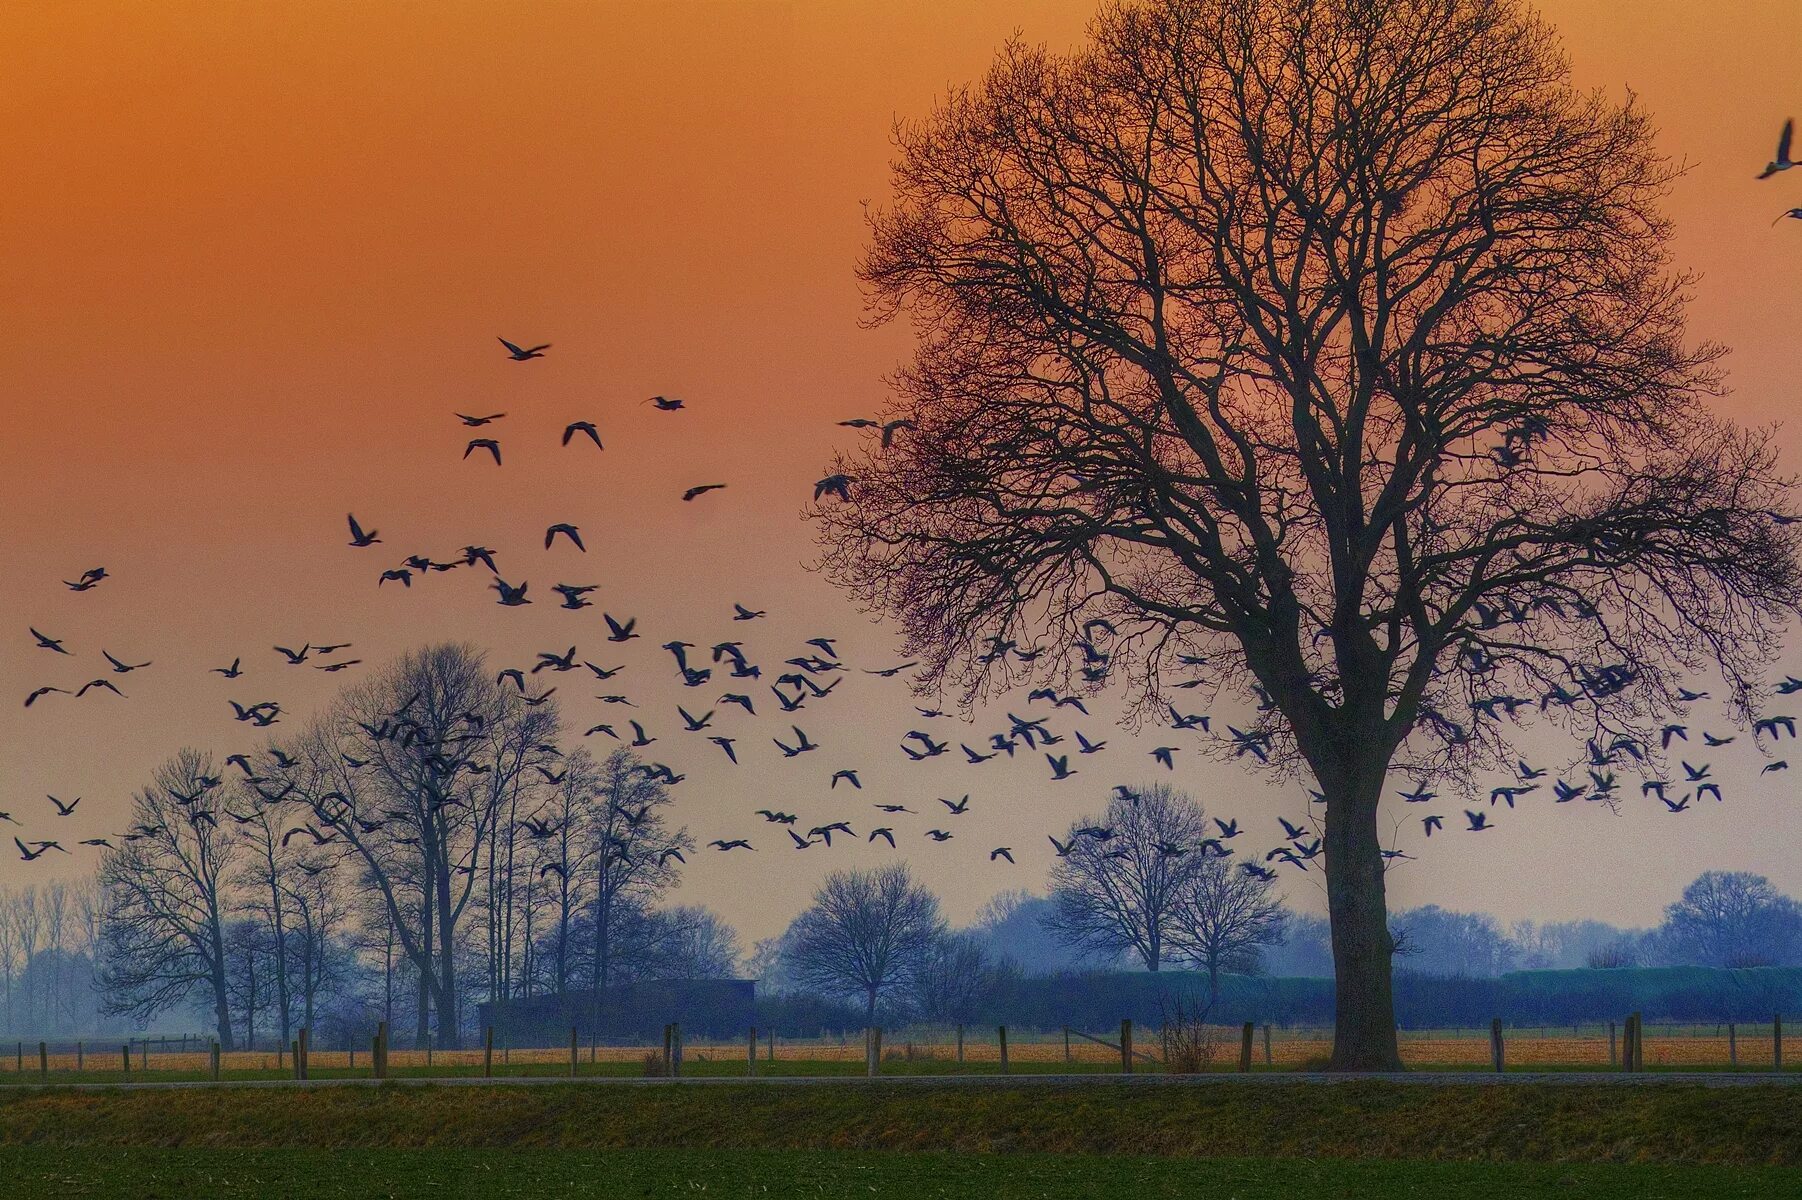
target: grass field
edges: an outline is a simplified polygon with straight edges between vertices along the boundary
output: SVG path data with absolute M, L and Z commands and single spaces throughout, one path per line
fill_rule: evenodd
M 1781 1087 L 1425 1086 L 1379 1082 L 1142 1086 L 1123 1081 L 1049 1088 L 969 1088 L 946 1084 L 603 1088 L 555 1085 L 532 1088 L 395 1086 L 307 1091 L 218 1087 L 173 1091 L 0 1090 L 0 1195 L 164 1197 L 176 1200 L 261 1196 L 594 1196 L 743 1195 L 1001 1197 L 1377 1197 L 1778 1197 L 1802 1193 L 1802 1090 Z
M 886 1152 L 624 1150 L 618 1151 L 376 1151 L 108 1150 L 84 1152 L 74 1162 L 66 1152 L 12 1148 L 0 1153 L 7 1196 L 27 1200 L 75 1197 L 186 1200 L 257 1200 L 277 1196 L 433 1198 L 644 1197 L 703 1194 L 864 1198 L 936 1197 L 945 1200 L 1061 1200 L 1080 1197 L 1193 1198 L 1200 1200 L 1441 1200 L 1513 1200 L 1525 1196 L 1593 1197 L 1604 1200 L 1748 1200 L 1796 1194 L 1794 1173 L 1775 1168 L 1304 1160 L 1200 1160 L 1058 1155 L 962 1155 Z

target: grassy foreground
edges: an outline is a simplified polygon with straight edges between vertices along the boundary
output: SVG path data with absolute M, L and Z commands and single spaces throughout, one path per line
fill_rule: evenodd
M 414 1148 L 589 1150 L 879 1151 L 1107 1155 L 1166 1158 L 1403 1159 L 1458 1163 L 1624 1163 L 1750 1167 L 1802 1165 L 1802 1091 L 1777 1087 L 1595 1086 L 1442 1087 L 1383 1083 L 1174 1086 L 1109 1082 L 1092 1086 L 999 1088 L 932 1085 L 617 1087 L 574 1084 L 508 1088 L 408 1086 L 298 1090 L 214 1087 L 169 1091 L 17 1090 L 0 1093 L 0 1146 L 82 1151 L 94 1148 L 392 1150 Z
M 76 1197 L 250 1200 L 273 1196 L 441 1198 L 450 1197 L 645 1197 L 692 1193 L 863 1198 L 931 1196 L 951 1200 L 1061 1200 L 1083 1196 L 1184 1197 L 1200 1200 L 1413 1200 L 1512 1200 L 1525 1196 L 1592 1197 L 1601 1200 L 1737 1200 L 1793 1194 L 1794 1174 L 1780 1169 L 1610 1164 L 1593 1166 L 1326 1160 L 1210 1160 L 1048 1155 L 967 1155 L 857 1151 L 531 1150 L 99 1150 L 75 1156 L 49 1148 L 0 1149 L 6 1196 L 29 1200 Z

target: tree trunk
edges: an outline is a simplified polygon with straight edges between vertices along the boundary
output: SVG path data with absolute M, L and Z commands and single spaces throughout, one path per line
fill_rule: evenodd
M 1387 923 L 1385 880 L 1377 820 L 1384 771 L 1382 762 L 1359 765 L 1340 786 L 1323 788 L 1328 798 L 1325 843 L 1327 888 L 1335 978 L 1335 1036 L 1329 1071 L 1401 1071 L 1395 1023 L 1392 981 L 1393 942 Z

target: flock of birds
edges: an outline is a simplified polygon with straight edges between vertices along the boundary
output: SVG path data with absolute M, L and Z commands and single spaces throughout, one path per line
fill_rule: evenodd
M 681 736 L 701 735 L 736 767 L 748 735 L 726 729 L 725 709 L 740 710 L 739 723 L 777 712 L 786 728 L 767 739 L 784 760 L 823 751 L 794 715 L 827 701 L 853 672 L 891 681 L 918 663 L 854 668 L 837 653 L 837 639 L 823 636 L 808 639 L 766 686 L 742 639 L 716 641 L 697 659 L 697 644 L 677 639 L 662 643 L 683 688 L 731 687 L 711 701 L 675 705 Z M 1089 717 L 1084 698 L 1041 687 L 1029 693 L 1026 716 L 1007 709 L 1005 725 L 976 738 L 937 732 L 948 713 L 915 705 L 922 727 L 906 730 L 896 748 L 911 763 L 943 758 L 973 768 L 1001 759 L 1025 761 L 1042 755 L 1052 783 L 1082 774 L 1070 761 L 1106 752 L 1109 743 L 1073 726 L 1059 732 L 1051 722 L 1066 711 Z M 1654 762 L 1650 747 L 1626 736 L 1591 743 L 1571 779 L 1519 760 L 1511 780 L 1490 789 L 1488 808 L 1463 809 L 1467 833 L 1494 829 L 1493 810 L 1546 789 L 1556 803 L 1615 801 L 1629 788 L 1618 774 Z M 1658 759 L 1682 741 L 1681 777 L 1637 779 L 1640 797 L 1656 797 L 1670 813 L 1686 812 L 1705 799 L 1725 799 L 1712 761 L 1689 761 L 1688 751 L 1725 748 L 1739 740 L 1677 721 L 1660 730 Z M 493 549 L 472 543 L 451 556 L 412 555 L 378 573 L 377 587 L 396 581 L 405 589 L 427 574 L 485 567 L 500 606 L 533 605 L 528 582 L 503 578 Z M 528 677 L 585 673 L 583 680 L 606 684 L 626 667 L 598 665 L 572 645 L 562 652 L 540 651 L 533 666 L 500 671 L 496 684 L 514 686 L 527 704 L 545 704 L 558 688 L 532 692 Z M 762 807 L 751 814 L 780 829 L 795 851 L 832 846 L 834 836 L 898 846 L 899 823 L 878 824 L 859 833 L 848 820 L 821 821 L 801 832 L 798 813 Z M 1262 880 L 1274 879 L 1278 865 L 1305 870 L 1323 853 L 1317 821 L 1280 818 L 1281 845 L 1242 860 L 1239 869 Z M 1469 722 L 1518 720 L 1517 713 L 1574 704 L 1585 691 L 1618 690 L 1630 681 L 1604 673 L 1573 691 L 1560 685 L 1539 696 L 1490 695 L 1473 704 Z M 1212 716 L 1167 706 L 1169 730 L 1224 738 L 1230 757 L 1268 761 L 1270 735 L 1224 723 L 1216 734 Z M 55 695 L 81 700 L 102 691 L 121 701 L 126 695 L 112 679 L 150 668 L 152 662 L 128 662 L 101 648 L 108 669 L 85 682 L 37 687 L 24 698 L 27 710 Z M 283 666 L 337 673 L 363 661 L 339 656 L 351 643 L 271 647 Z M 1110 673 L 1112 625 L 1094 619 L 1079 638 L 1084 683 L 1099 686 Z M 1215 819 L 1218 833 L 1193 845 L 1158 845 L 1159 855 L 1232 857 L 1240 823 Z M 630 717 L 588 726 L 583 737 L 604 736 L 640 751 L 661 740 L 641 719 Z M 921 838 L 941 844 L 957 836 L 949 827 L 973 808 L 969 793 L 955 799 L 940 797 Z M 1118 831 L 1093 823 L 1073 829 L 1066 840 L 1047 834 L 1055 855 L 1067 858 L 1084 842 L 1106 847 Z M 229 702 L 235 720 L 260 730 L 275 726 L 285 713 L 279 701 Z M 1797 737 L 1796 718 L 1780 714 L 1757 721 L 1750 734 L 1753 744 Z M 857 417 L 838 424 L 878 436 L 885 448 L 912 422 Z M 588 553 L 579 525 L 559 521 L 545 528 L 542 547 L 549 553 L 561 538 L 578 553 Z M 68 850 L 58 838 L 13 836 L 23 862 Z M 833 473 L 815 482 L 812 497 L 851 501 L 855 477 Z M 598 584 L 553 584 L 563 610 L 587 610 Z M 992 638 L 984 659 L 1031 663 L 1043 651 Z M 609 645 L 641 640 L 637 620 L 601 613 Z M 577 419 L 562 429 L 562 447 L 584 438 L 597 452 L 606 449 L 596 422 Z M 1762 180 L 1791 169 L 1792 121 L 1786 121 Z M 834 765 L 825 778 L 827 793 L 862 791 L 860 768 Z M 498 469 L 504 465 L 502 440 L 490 433 L 469 439 L 462 458 L 485 454 Z M 383 543 L 379 531 L 348 514 L 349 547 L 363 551 Z M 96 566 L 63 583 L 73 593 L 86 593 L 115 577 Z M 1452 742 L 1470 738 L 1469 727 L 1430 710 L 1422 716 Z M 1189 747 L 1162 744 L 1148 751 L 1153 763 L 1171 772 Z M 550 343 L 524 346 L 499 338 L 510 361 L 543 359 Z M 1426 780 L 1396 794 L 1407 804 L 1428 804 L 1442 798 Z M 38 649 L 76 659 L 65 641 L 28 626 Z M 758 850 L 749 836 L 715 838 L 708 845 L 720 853 Z M 487 431 L 507 413 L 454 414 L 465 428 Z M 49 796 L 51 820 L 73 818 L 82 800 Z M 880 820 L 927 815 L 902 803 L 875 803 Z M 643 402 L 666 414 L 685 411 L 684 400 L 658 394 Z M 651 763 L 645 773 L 674 786 L 686 777 L 665 763 Z M 728 486 L 714 481 L 687 487 L 680 498 L 688 503 Z M 242 656 L 210 670 L 227 681 L 245 675 Z M 752 623 L 767 613 L 734 602 L 730 621 Z M 594 697 L 606 706 L 640 707 L 622 690 Z M 1802 692 L 1802 679 L 1789 675 L 1774 689 L 1780 697 Z M 1420 817 L 1426 838 L 1445 829 L 1443 814 Z M 987 860 L 1015 862 L 1012 845 L 990 847 Z M 1527 612 L 1496 611 L 1488 617 L 1498 624 L 1527 620 Z M 111 849 L 109 836 L 81 838 L 79 846 Z M 1138 794 L 1123 784 L 1112 793 L 1122 802 L 1137 803 Z M 1789 770 L 1787 759 L 1765 761 L 1760 774 Z M 155 832 L 136 828 L 114 837 L 129 841 Z M 1685 704 L 1709 699 L 1704 691 L 1683 691 Z M 1412 857 L 1392 848 L 1383 852 L 1389 861 Z M 0 821 L 23 826 L 10 812 L 0 811 Z M 278 748 L 269 751 L 279 767 L 287 758 Z M 1802 206 L 1778 217 L 1802 219 Z M 1102 856 L 1125 857 L 1126 849 L 1108 849 Z M 1202 667 L 1200 658 L 1185 658 L 1181 665 Z M 1502 452 L 1520 453 L 1509 439 Z

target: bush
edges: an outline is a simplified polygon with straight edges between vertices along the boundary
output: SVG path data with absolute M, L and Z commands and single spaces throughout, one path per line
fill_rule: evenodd
M 1212 1005 L 1196 1003 L 1178 995 L 1162 1006 L 1159 1034 L 1164 1065 L 1167 1072 L 1178 1074 L 1199 1074 L 1210 1069 L 1214 1061 L 1217 1039 L 1207 1020 Z

